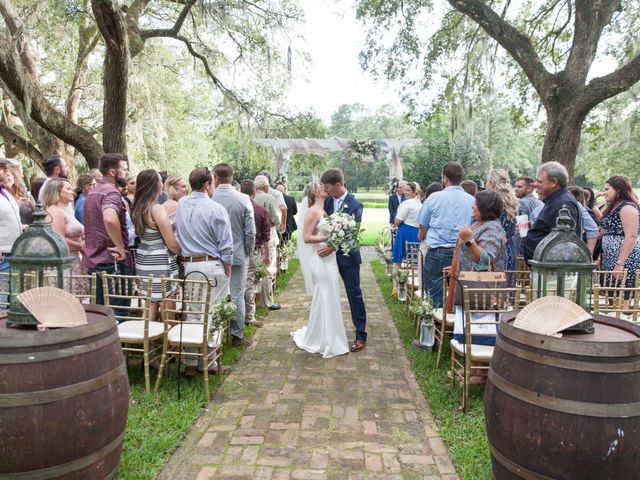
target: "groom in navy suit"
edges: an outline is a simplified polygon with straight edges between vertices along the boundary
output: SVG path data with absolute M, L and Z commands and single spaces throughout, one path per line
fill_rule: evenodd
M 359 251 L 352 251 L 346 256 L 339 250 L 336 255 L 340 275 L 344 283 L 349 303 L 352 319 L 356 332 L 356 339 L 350 348 L 352 352 L 357 352 L 365 348 L 367 339 L 366 326 L 366 312 L 360 285 L 360 266 L 362 262 Z M 352 215 L 357 223 L 361 224 L 363 205 L 345 188 L 343 172 L 337 168 L 333 168 L 326 171 L 322 176 L 320 182 L 329 196 L 325 201 L 324 208 L 325 212 L 330 215 L 337 211 Z M 335 250 L 331 247 L 324 247 L 317 252 L 321 256 L 327 256 Z

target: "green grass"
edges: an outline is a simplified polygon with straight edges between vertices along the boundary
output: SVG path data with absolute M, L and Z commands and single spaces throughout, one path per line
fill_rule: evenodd
M 365 230 L 362 234 L 362 245 L 369 246 L 377 244 L 380 235 L 380 231 L 384 229 L 388 229 L 389 214 L 386 208 L 384 209 L 379 209 L 365 208 L 363 212 L 361 228 Z
M 415 336 L 414 324 L 408 315 L 405 305 L 391 297 L 391 283 L 384 266 L 380 261 L 373 261 L 372 266 L 383 295 L 389 307 L 414 372 L 438 424 L 439 432 L 448 449 L 457 472 L 462 480 L 486 480 L 492 478 L 490 459 L 483 412 L 483 389 L 479 387 L 471 387 L 468 413 L 465 415 L 458 410 L 461 398 L 461 388 L 459 387 L 452 391 L 447 373 L 450 368 L 450 355 L 447 341 L 439 369 L 435 367 L 437 353 L 417 350 L 410 345 Z
M 124 439 L 122 458 L 117 478 L 129 480 L 153 479 L 181 442 L 188 431 L 206 406 L 203 381 L 201 374 L 188 380 L 183 376 L 178 380 L 174 366 L 169 369 L 168 375 L 163 378 L 158 394 L 145 393 L 143 372 L 140 366 L 129 367 L 130 401 L 127 426 Z M 223 347 L 223 365 L 234 365 L 240 357 L 244 348 L 237 348 L 225 343 Z M 299 266 L 299 260 L 290 260 L 288 271 L 277 279 L 278 291 L 283 291 L 289 280 Z M 210 388 L 212 396 L 221 383 L 218 375 L 210 376 Z M 270 311 L 264 307 L 256 307 L 256 319 L 262 318 Z M 251 338 L 256 328 L 248 325 L 244 335 Z M 155 381 L 155 375 L 152 375 L 152 389 Z M 181 397 L 178 401 L 178 383 Z

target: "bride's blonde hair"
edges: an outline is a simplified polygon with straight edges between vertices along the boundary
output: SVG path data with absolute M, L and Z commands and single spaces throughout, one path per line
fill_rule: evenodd
M 308 206 L 312 206 L 315 202 L 316 195 L 319 190 L 321 187 L 318 183 L 314 182 L 310 182 L 305 188 L 303 192 L 303 194 L 308 200 Z

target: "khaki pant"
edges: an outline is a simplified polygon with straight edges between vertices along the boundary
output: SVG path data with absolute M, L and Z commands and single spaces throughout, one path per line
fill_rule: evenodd
M 274 228 L 272 228 L 272 237 L 268 244 L 270 259 L 270 263 L 267 267 L 268 274 L 262 281 L 261 289 L 259 299 L 260 306 L 265 306 L 267 307 L 273 305 L 273 280 L 277 273 L 277 246 L 278 238 Z
M 257 265 L 261 262 L 262 252 L 262 248 L 258 249 L 255 249 L 250 258 L 247 270 L 245 296 L 244 295 L 245 303 L 245 325 L 255 320 L 255 300 L 256 290 L 254 286 L 255 280 L 255 274 Z

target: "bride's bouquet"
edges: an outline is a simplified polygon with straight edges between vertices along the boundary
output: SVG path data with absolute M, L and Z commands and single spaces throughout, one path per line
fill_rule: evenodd
M 361 233 L 360 226 L 355 220 L 354 216 L 340 211 L 322 219 L 322 226 L 327 236 L 326 244 L 334 249 L 342 251 L 343 255 L 348 256 L 350 252 L 359 250 L 360 244 L 360 237 Z

